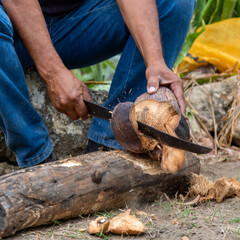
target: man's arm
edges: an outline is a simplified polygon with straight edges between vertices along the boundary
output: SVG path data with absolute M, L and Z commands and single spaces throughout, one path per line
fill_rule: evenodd
M 182 84 L 182 80 L 175 75 L 166 65 L 164 60 L 160 37 L 159 22 L 158 16 L 158 12 L 155 0 L 117 0 L 117 2 L 123 17 L 144 59 L 147 68 L 146 71 L 146 77 L 148 82 L 147 89 L 148 93 L 155 93 L 160 85 L 169 85 L 175 95 L 177 99 L 182 113 L 186 112 L 185 111 L 185 104 Z
M 2 0 L 3 5 L 15 28 L 37 67 L 39 73 L 46 83 L 48 94 L 53 106 L 59 111 L 64 113 L 74 120 L 78 119 L 80 117 L 86 120 L 87 116 L 87 110 L 82 98 L 90 100 L 90 97 L 86 86 L 74 76 L 74 74 L 66 68 L 56 51 L 52 43 L 41 8 L 39 4 L 38 0 Z

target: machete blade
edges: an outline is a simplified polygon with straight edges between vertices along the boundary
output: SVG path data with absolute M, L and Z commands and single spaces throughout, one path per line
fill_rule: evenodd
M 101 119 L 109 121 L 112 117 L 112 110 L 109 109 L 101 106 L 99 105 L 86 100 L 84 100 L 84 104 L 85 103 L 89 114 L 96 117 L 101 118 Z
M 171 147 L 181 149 L 190 152 L 192 152 L 200 154 L 204 154 L 208 153 L 212 151 L 212 149 L 207 147 L 203 146 L 184 140 L 180 138 L 175 137 L 164 132 L 147 125 L 141 122 L 137 121 L 138 125 L 138 129 L 147 136 L 149 136 L 157 140 L 161 143 Z
M 158 140 L 161 143 L 171 147 L 181 149 L 187 151 L 201 154 L 205 154 L 211 152 L 212 149 L 207 147 L 192 143 L 183 139 L 176 137 L 173 136 L 161 131 L 147 125 L 141 122 L 137 121 L 139 130 L 147 136 L 151 137 Z M 86 100 L 84 100 L 88 110 L 88 113 L 93 116 L 109 121 L 112 117 L 112 110 L 106 108 L 99 105 Z

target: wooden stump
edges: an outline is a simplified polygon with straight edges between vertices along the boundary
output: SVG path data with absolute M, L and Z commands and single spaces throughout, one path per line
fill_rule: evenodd
M 121 151 L 112 151 L 110 152 L 97 152 L 42 165 L 20 170 L 0 177 L 0 237 L 14 235 L 15 232 L 29 227 L 42 225 L 53 220 L 74 218 L 81 214 L 82 215 L 90 214 L 99 211 L 108 210 L 125 206 L 133 201 L 138 201 L 148 199 L 153 200 L 160 191 L 170 194 L 187 190 L 190 178 L 190 172 L 198 173 L 200 169 L 200 164 L 198 159 L 191 154 L 187 154 L 186 165 L 176 175 L 165 173 L 161 170 L 159 162 L 153 161 L 148 158 Z

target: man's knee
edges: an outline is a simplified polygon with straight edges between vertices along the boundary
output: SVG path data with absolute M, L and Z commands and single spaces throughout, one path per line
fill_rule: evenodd
M 196 0 L 156 0 L 157 6 L 158 6 L 159 16 L 160 19 L 166 15 L 170 15 L 169 14 L 178 21 L 180 21 L 184 24 L 186 22 L 187 26 L 191 20 L 196 3 Z
M 3 34 L 8 36 L 12 38 L 13 36 L 13 27 L 11 22 L 9 18 L 1 6 L 0 4 L 0 34 Z
M 173 12 L 182 18 L 184 18 L 189 21 L 191 21 L 192 16 L 195 8 L 196 2 L 196 0 L 175 0 L 171 1 L 174 2 L 174 7 Z

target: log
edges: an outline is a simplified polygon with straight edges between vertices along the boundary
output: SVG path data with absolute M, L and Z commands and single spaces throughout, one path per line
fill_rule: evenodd
M 10 236 L 23 229 L 44 224 L 49 223 L 53 220 L 74 218 L 80 215 L 87 215 L 95 212 L 123 207 L 133 201 L 150 200 L 156 199 L 157 194 L 164 191 L 168 194 L 173 194 L 187 190 L 189 186 L 190 176 L 190 172 L 199 173 L 200 167 L 199 160 L 192 154 L 187 155 L 186 165 L 176 174 L 165 173 L 161 168 L 159 162 L 152 160 L 148 157 L 130 153 L 120 150 L 107 152 L 97 152 L 57 161 L 52 163 L 40 165 L 25 169 L 20 170 L 0 177 L 0 237 Z

